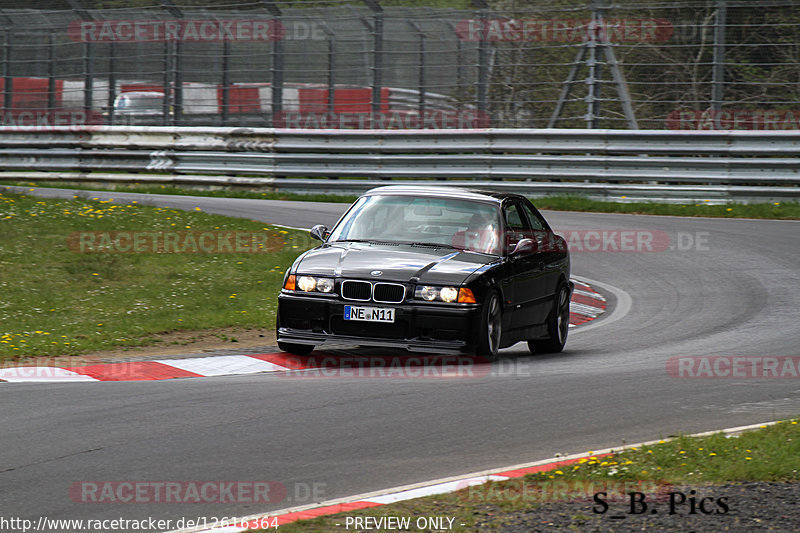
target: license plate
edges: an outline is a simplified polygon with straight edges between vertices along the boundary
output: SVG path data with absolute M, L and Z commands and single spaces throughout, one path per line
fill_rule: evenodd
M 394 323 L 395 319 L 395 309 L 390 308 L 363 307 L 346 305 L 344 308 L 344 320 L 376 322 Z

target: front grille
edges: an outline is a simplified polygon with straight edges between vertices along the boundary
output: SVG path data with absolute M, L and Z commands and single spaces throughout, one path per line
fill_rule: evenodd
M 390 283 L 375 283 L 373 290 L 373 301 L 381 303 L 401 303 L 405 298 L 405 288 L 403 285 Z
M 346 280 L 342 282 L 341 289 L 342 298 L 349 300 L 362 301 L 369 301 L 371 297 L 372 289 L 371 283 L 363 281 Z

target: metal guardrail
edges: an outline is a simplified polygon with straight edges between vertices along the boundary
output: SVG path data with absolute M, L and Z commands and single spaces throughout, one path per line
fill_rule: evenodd
M 550 194 L 579 194 L 597 198 L 628 200 L 643 198 L 664 201 L 736 201 L 743 202 L 797 200 L 800 196 L 800 132 L 729 131 L 673 132 L 669 131 L 585 130 L 311 130 L 111 126 L 87 129 L 49 128 L 45 131 L 0 128 L 0 179 L 159 183 L 261 187 L 275 190 L 356 194 L 372 186 L 417 179 L 431 180 L 440 185 L 465 185 L 517 191 L 534 196 Z

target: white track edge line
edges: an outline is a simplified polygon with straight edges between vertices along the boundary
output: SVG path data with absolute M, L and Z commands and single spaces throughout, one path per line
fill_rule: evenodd
M 670 441 L 677 437 L 664 438 L 598 450 L 591 453 L 586 452 L 499 468 L 460 475 L 395 487 L 311 504 L 268 512 L 235 519 L 236 524 L 268 517 L 272 518 L 282 515 L 311 510 L 318 508 L 357 502 L 380 496 L 389 495 L 414 489 L 428 487 L 476 477 L 487 476 L 499 473 L 594 456 L 602 455 L 655 444 Z M 687 437 L 704 437 L 719 433 L 728 434 L 736 434 L 778 424 L 783 421 L 768 422 L 708 431 L 687 435 Z M 166 533 L 188 533 L 212 531 L 216 531 L 220 528 L 210 529 L 202 527 L 173 530 Z
M 633 300 L 631 296 L 624 290 L 612 285 L 582 276 L 575 276 L 572 278 L 585 282 L 591 286 L 599 287 L 608 291 L 614 295 L 617 300 L 610 313 L 607 311 L 601 315 L 603 319 L 594 320 L 587 324 L 583 324 L 571 331 L 571 334 L 588 331 L 597 327 L 608 325 L 619 320 L 628 314 L 632 306 Z

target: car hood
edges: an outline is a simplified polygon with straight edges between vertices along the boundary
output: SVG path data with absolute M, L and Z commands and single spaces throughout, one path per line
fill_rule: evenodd
M 499 257 L 443 247 L 442 248 L 399 244 L 357 243 L 334 243 L 321 246 L 306 253 L 301 259 L 296 271 L 299 274 L 403 282 L 416 282 L 428 284 L 460 285 L 473 272 L 493 262 L 497 261 Z M 381 275 L 373 275 L 373 271 L 380 271 Z

